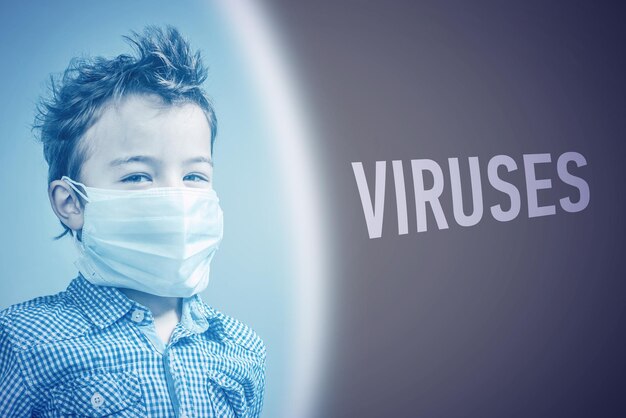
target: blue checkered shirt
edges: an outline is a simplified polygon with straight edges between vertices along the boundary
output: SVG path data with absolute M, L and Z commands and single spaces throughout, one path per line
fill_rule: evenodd
M 156 336 L 151 312 L 115 288 L 92 285 L 80 275 L 61 293 L 36 299 L 9 307 L 0 313 L 0 417 L 63 417 L 70 416 L 95 417 L 259 417 L 262 408 L 264 391 L 265 349 L 262 341 L 251 329 L 204 304 L 197 295 L 183 300 L 181 321 L 177 325 L 167 347 Z

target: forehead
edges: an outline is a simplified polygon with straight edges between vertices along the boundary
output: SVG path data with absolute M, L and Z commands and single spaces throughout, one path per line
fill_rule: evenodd
M 157 96 L 141 95 L 130 95 L 105 105 L 98 120 L 88 130 L 82 140 L 87 159 L 114 159 L 127 154 L 146 154 L 165 159 L 185 158 L 211 154 L 211 129 L 204 111 L 197 105 L 193 103 L 167 104 Z

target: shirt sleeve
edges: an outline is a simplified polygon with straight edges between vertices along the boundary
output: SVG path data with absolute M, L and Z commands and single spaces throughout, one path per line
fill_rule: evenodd
M 257 360 L 253 370 L 254 388 L 254 399 L 252 403 L 250 417 L 257 418 L 261 416 L 264 402 L 265 388 L 266 360 L 266 347 L 262 339 L 251 329 L 246 327 L 247 332 L 245 335 L 246 344 L 251 351 L 255 353 Z
M 263 355 L 261 367 L 258 373 L 255 388 L 255 401 L 252 407 L 252 417 L 256 418 L 261 416 L 264 401 L 265 387 L 265 358 Z
M 30 417 L 32 412 L 31 400 L 24 382 L 18 359 L 13 346 L 10 341 L 8 333 L 0 316 L 0 395 L 0 416 L 7 418 L 17 418 Z

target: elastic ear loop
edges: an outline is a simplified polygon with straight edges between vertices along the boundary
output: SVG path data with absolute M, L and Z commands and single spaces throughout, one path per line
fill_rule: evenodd
M 90 202 L 90 200 L 85 193 L 78 189 L 78 187 L 84 188 L 82 189 L 86 191 L 86 186 L 83 184 L 75 181 L 66 176 L 63 176 L 61 180 L 65 181 L 75 192 L 87 202 Z

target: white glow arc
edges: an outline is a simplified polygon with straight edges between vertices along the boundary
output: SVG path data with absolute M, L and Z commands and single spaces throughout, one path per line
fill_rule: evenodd
M 290 349 L 291 356 L 289 387 L 290 392 L 283 397 L 287 402 L 285 416 L 303 418 L 311 416 L 317 400 L 324 362 L 326 345 L 325 339 L 329 332 L 326 317 L 330 309 L 327 305 L 326 286 L 329 276 L 327 269 L 327 256 L 324 252 L 324 214 L 316 172 L 321 172 L 321 168 L 315 168 L 314 135 L 306 116 L 307 112 L 279 43 L 278 38 L 258 2 L 250 0 L 223 0 L 216 2 L 226 18 L 250 68 L 254 69 L 252 75 L 254 84 L 264 101 L 265 115 L 273 132 L 274 144 L 281 175 L 284 180 L 288 203 L 290 242 L 294 243 L 293 250 L 295 258 L 294 263 L 296 269 L 294 301 L 297 316 L 295 338 Z

